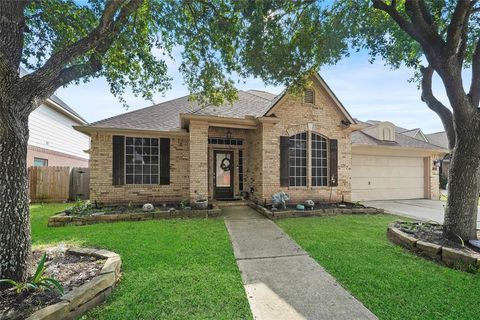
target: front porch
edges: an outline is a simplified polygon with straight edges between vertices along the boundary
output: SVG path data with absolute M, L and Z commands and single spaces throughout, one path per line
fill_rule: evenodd
M 233 200 L 248 196 L 256 196 L 261 197 L 262 183 L 262 159 L 263 155 L 262 142 L 262 136 L 263 128 L 275 119 L 264 120 L 251 118 L 230 120 L 230 118 L 214 118 L 199 116 L 189 116 L 183 115 L 183 119 L 187 119 L 183 124 L 188 128 L 190 139 L 190 199 L 207 198 L 211 200 Z

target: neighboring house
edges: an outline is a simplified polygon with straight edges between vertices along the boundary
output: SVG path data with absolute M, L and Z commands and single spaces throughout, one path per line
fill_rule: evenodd
M 432 198 L 438 195 L 438 177 L 433 169 L 433 158 L 438 157 L 445 150 L 405 135 L 395 134 L 393 125 L 387 123 L 371 124 L 359 123 L 353 119 L 321 77 L 317 74 L 313 79 L 313 87 L 305 91 L 303 97 L 295 97 L 285 92 L 277 96 L 258 90 L 239 91 L 237 100 L 233 104 L 219 107 L 208 106 L 202 107 L 184 97 L 75 128 L 91 136 L 91 152 L 90 199 L 104 203 L 149 202 L 158 203 L 207 197 L 211 199 L 229 199 L 244 195 L 261 202 L 270 202 L 273 194 L 280 191 L 286 191 L 294 202 L 310 199 L 318 201 L 346 201 L 379 198 Z M 412 181 L 402 180 L 403 176 L 414 177 Z M 390 191 L 381 192 L 385 187 Z M 392 186 L 388 181 L 396 181 Z M 422 182 L 417 179 L 421 174 Z
M 86 121 L 64 102 L 54 95 L 53 95 L 29 115 L 29 128 L 30 134 L 28 142 L 27 159 L 27 166 L 57 166 L 80 167 L 88 167 L 89 163 L 89 155 L 85 151 L 89 149 L 90 145 L 90 138 L 86 135 L 75 130 L 72 126 L 83 125 L 87 125 Z
M 445 149 L 449 149 L 448 137 L 447 136 L 445 131 L 429 134 L 426 135 L 427 140 L 432 144 L 439 146 Z M 448 177 L 448 173 L 450 164 L 450 154 L 449 154 L 444 155 L 440 160 L 440 174 L 445 177 Z

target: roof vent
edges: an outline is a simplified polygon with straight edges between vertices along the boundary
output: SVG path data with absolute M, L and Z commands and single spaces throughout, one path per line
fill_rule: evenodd
M 315 102 L 315 95 L 313 90 L 311 89 L 306 89 L 304 92 L 304 101 L 305 103 L 309 103 L 314 104 Z

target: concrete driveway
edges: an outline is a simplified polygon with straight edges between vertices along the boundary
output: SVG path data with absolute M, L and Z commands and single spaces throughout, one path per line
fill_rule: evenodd
M 429 220 L 441 223 L 444 221 L 444 211 L 446 202 L 438 200 L 418 199 L 412 199 L 410 200 L 392 200 L 370 201 L 361 202 L 365 205 L 379 208 L 383 208 L 385 212 L 398 215 L 421 220 Z M 477 226 L 480 226 L 480 214 L 478 218 Z

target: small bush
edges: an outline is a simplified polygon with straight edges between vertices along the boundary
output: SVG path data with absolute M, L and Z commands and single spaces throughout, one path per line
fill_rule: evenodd
M 439 184 L 441 189 L 446 189 L 446 188 L 448 181 L 448 177 L 444 175 L 440 175 L 439 180 Z

